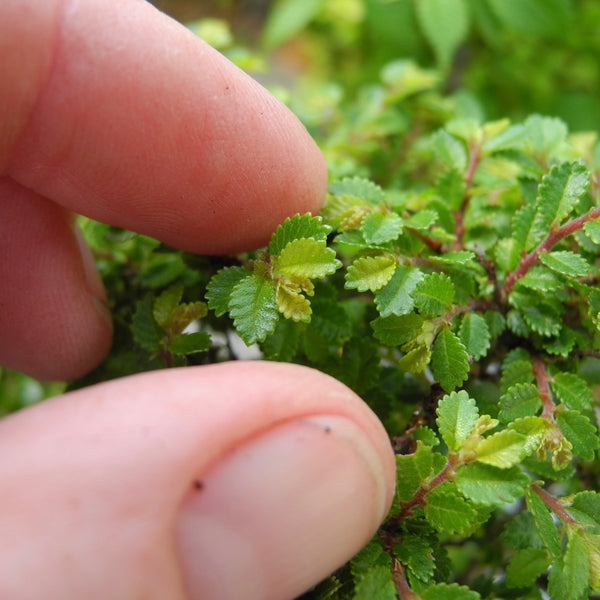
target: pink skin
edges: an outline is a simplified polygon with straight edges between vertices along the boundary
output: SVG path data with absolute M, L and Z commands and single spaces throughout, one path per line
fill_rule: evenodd
M 0 423 L 0 598 L 172 599 L 291 598 L 344 562 L 366 542 L 388 510 L 394 489 L 394 461 L 385 430 L 361 400 L 339 383 L 310 369 L 271 363 L 234 363 L 145 374 L 74 392 L 14 415 Z M 0 363 L 45 379 L 71 378 L 85 373 L 102 359 L 110 345 L 111 329 L 102 286 L 89 253 L 73 225 L 72 211 L 147 234 L 188 251 L 222 253 L 264 245 L 275 226 L 287 215 L 320 209 L 327 175 L 322 155 L 295 117 L 264 90 L 200 40 L 140 0 L 2 0 L 0 10 Z

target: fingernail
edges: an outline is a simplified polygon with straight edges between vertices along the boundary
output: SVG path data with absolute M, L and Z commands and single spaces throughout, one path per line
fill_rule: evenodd
M 367 435 L 360 427 L 344 417 L 325 415 L 305 418 L 278 426 L 231 451 L 197 481 L 184 501 L 177 525 L 178 546 L 190 599 L 217 600 L 292 599 L 328 575 L 354 555 L 371 537 L 387 512 L 390 495 L 386 485 L 382 460 Z

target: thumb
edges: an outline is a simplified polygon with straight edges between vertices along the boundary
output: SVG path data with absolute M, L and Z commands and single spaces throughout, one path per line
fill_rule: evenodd
M 362 401 L 340 383 L 316 371 L 293 365 L 247 362 L 148 373 L 73 392 L 3 420 L 0 426 L 0 477 L 4 484 L 0 521 L 0 597 L 24 600 L 38 598 L 131 600 L 138 597 L 175 600 L 282 599 L 294 597 L 339 567 L 366 543 L 388 511 L 394 488 L 394 459 L 384 428 Z

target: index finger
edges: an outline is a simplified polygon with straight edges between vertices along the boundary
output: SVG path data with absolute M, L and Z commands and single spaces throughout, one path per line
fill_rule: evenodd
M 109 223 L 147 234 L 184 250 L 209 253 L 231 252 L 263 245 L 277 224 L 290 214 L 318 210 L 324 195 L 327 174 L 321 153 L 296 117 L 258 84 L 190 32 L 143 1 L 60 0 L 6 0 L 0 4 L 0 18 L 4 31 L 0 49 L 5 58 L 0 65 L 0 92 L 7 102 L 0 119 L 0 173 L 66 208 Z

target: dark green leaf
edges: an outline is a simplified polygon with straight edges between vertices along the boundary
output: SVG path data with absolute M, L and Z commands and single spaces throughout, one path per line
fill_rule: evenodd
M 462 320 L 459 332 L 459 338 L 465 347 L 468 354 L 473 356 L 476 361 L 486 354 L 490 346 L 490 332 L 486 320 L 479 313 L 468 313 Z
M 394 546 L 394 553 L 396 557 L 402 564 L 406 565 L 413 576 L 424 582 L 429 581 L 433 575 L 435 570 L 435 563 L 432 555 L 433 549 L 427 538 L 417 534 L 418 535 L 403 535 L 401 543 Z
M 447 311 L 454 299 L 455 291 L 454 285 L 449 277 L 442 273 L 431 273 L 426 275 L 415 287 L 411 295 L 414 299 L 415 305 L 424 316 L 433 317 L 441 315 Z
M 550 562 L 549 556 L 546 550 L 538 548 L 526 548 L 516 552 L 511 558 L 506 569 L 506 578 L 508 587 L 525 587 L 531 585 L 548 569 Z
M 165 327 L 169 325 L 170 319 L 173 312 L 182 299 L 183 293 L 183 286 L 180 284 L 174 284 L 162 292 L 155 301 L 153 305 L 153 315 L 155 320 L 161 327 Z
M 555 228 L 579 203 L 581 199 L 586 192 L 589 185 L 590 175 L 583 161 L 578 160 L 568 163 L 563 163 L 553 167 L 549 173 L 543 177 L 538 190 L 536 222 L 538 221 L 537 227 L 549 230 Z
M 444 329 L 436 338 L 431 351 L 431 367 L 433 375 L 445 391 L 450 392 L 464 382 L 468 376 L 469 368 L 468 354 L 464 346 L 453 332 L 448 329 Z
M 375 303 L 379 312 L 382 317 L 386 317 L 392 315 L 403 315 L 410 312 L 415 304 L 411 294 L 416 286 L 423 279 L 423 274 L 419 269 L 398 265 L 395 270 L 390 280 L 380 289 L 375 293 Z
M 511 502 L 524 494 L 525 487 L 530 479 L 516 466 L 509 469 L 501 469 L 489 465 L 478 463 L 470 463 L 457 470 L 456 479 L 457 488 L 466 497 L 478 504 L 494 506 L 500 506 Z
M 581 600 L 588 596 L 590 579 L 590 566 L 589 555 L 581 529 L 570 527 L 568 531 L 568 539 L 564 555 L 561 560 L 555 560 L 549 574 L 549 585 L 548 590 L 552 597 L 564 600 Z
M 574 373 L 559 373 L 554 375 L 550 383 L 552 390 L 559 401 L 565 404 L 568 408 L 581 411 L 589 410 L 592 406 L 593 399 L 591 389 L 585 381 Z
M 572 514 L 576 514 L 577 520 L 582 521 L 593 526 L 596 533 L 600 533 L 600 494 L 595 491 L 584 491 L 576 494 L 573 498 L 569 510 Z
M 526 494 L 527 507 L 533 518 L 539 535 L 545 546 L 555 558 L 560 556 L 562 552 L 560 541 L 557 529 L 550 512 L 539 496 L 535 493 L 531 487 L 526 488 Z
M 389 567 L 379 566 L 375 566 L 366 573 L 356 585 L 353 600 L 397 600 L 396 589 L 391 577 L 391 571 Z
M 586 461 L 594 459 L 594 451 L 599 447 L 598 433 L 597 429 L 586 416 L 574 410 L 565 410 L 557 413 L 556 417 L 556 421 L 565 437 L 573 447 L 573 453 Z
M 581 256 L 570 251 L 555 251 L 547 253 L 543 252 L 539 254 L 540 260 L 548 267 L 554 271 L 568 277 L 583 277 L 588 274 L 590 267 L 587 261 Z
M 218 318 L 229 311 L 229 304 L 232 292 L 236 285 L 251 273 L 246 268 L 238 266 L 224 268 L 217 272 L 211 279 L 207 287 L 206 298 L 208 302 L 208 306 L 214 311 Z
M 153 353 L 160 350 L 165 334 L 156 322 L 153 314 L 154 296 L 148 295 L 141 300 L 137 302 L 131 325 L 132 332 L 135 342 L 146 351 Z
M 394 315 L 386 317 L 380 317 L 371 322 L 376 339 L 389 346 L 399 346 L 415 338 L 421 331 L 423 324 L 423 319 L 415 313 L 411 313 L 398 316 Z
M 176 336 L 171 342 L 168 347 L 169 352 L 176 355 L 188 355 L 208 351 L 211 344 L 211 338 L 207 333 L 199 331 L 187 334 L 181 334 Z
M 446 482 L 434 488 L 426 495 L 425 499 L 426 503 L 424 509 L 425 515 L 429 524 L 439 531 L 451 534 L 464 532 L 471 528 L 478 520 L 478 513 L 463 497 L 452 483 Z
M 308 213 L 301 215 L 286 218 L 284 222 L 278 226 L 271 238 L 268 248 L 269 253 L 273 256 L 279 255 L 290 242 L 300 239 L 310 239 L 317 241 L 325 242 L 328 234 L 331 230 L 329 226 L 323 223 L 322 217 L 318 216 L 314 217 Z
M 535 415 L 541 406 L 541 402 L 539 395 L 538 387 L 531 383 L 516 383 L 509 388 L 506 393 L 502 395 L 499 401 L 500 406 L 499 417 L 503 422 L 508 423 L 522 417 Z
M 272 281 L 255 274 L 251 274 L 239 282 L 234 288 L 231 294 L 230 305 L 230 312 L 237 332 L 248 346 L 258 341 L 262 341 L 274 331 L 279 315 L 277 304 L 275 298 L 275 287 Z
M 432 449 L 420 442 L 417 442 L 417 449 L 413 454 L 405 455 L 396 455 L 397 476 L 396 483 L 396 490 L 397 498 L 401 501 L 406 501 L 410 500 L 422 482 L 432 475 L 433 463 L 433 453 Z
M 439 583 L 426 589 L 421 595 L 422 600 L 480 600 L 481 597 L 479 593 L 471 590 L 464 586 L 460 586 L 456 583 L 449 584 L 445 583 Z

